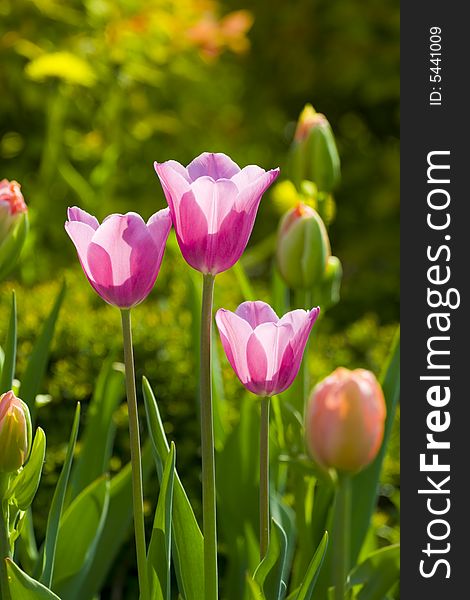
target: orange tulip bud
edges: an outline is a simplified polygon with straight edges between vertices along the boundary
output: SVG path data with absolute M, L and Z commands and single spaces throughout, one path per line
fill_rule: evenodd
M 366 467 L 376 456 L 382 443 L 386 413 L 386 406 L 382 390 L 373 373 L 363 369 L 351 370 L 339 368 L 317 385 L 313 392 L 308 405 L 306 417 L 306 428 L 307 444 L 314 459 L 322 466 L 344 472 L 354 473 Z

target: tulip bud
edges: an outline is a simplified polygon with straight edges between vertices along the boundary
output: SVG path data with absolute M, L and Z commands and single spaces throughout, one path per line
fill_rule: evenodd
M 8 473 L 16 471 L 26 462 L 31 444 L 31 422 L 29 410 L 26 404 L 15 396 L 14 392 L 10 391 L 0 396 L 0 472 Z
M 331 192 L 340 180 L 340 161 L 333 133 L 329 123 L 324 115 L 316 112 L 311 105 L 307 104 L 300 115 L 290 153 L 290 174 L 298 189 L 303 180 L 313 181 L 317 186 L 320 192 Z
M 20 253 L 24 243 L 28 229 L 27 207 L 20 189 L 20 185 L 15 181 L 10 181 L 4 179 L 0 181 L 0 279 L 4 278 L 14 266 Z
M 277 243 L 277 263 L 281 274 L 288 286 L 294 289 L 310 289 L 322 280 L 330 253 L 330 244 L 325 225 L 316 211 L 303 203 L 299 203 L 295 208 L 287 212 L 282 219 L 279 227 Z
M 323 467 L 336 469 L 341 472 L 354 473 L 359 471 L 370 463 L 376 456 L 382 443 L 386 413 L 386 406 L 382 390 L 374 375 L 370 371 L 359 369 L 351 371 L 344 368 L 339 368 L 316 386 L 309 401 L 306 417 L 306 430 L 307 444 L 314 459 Z

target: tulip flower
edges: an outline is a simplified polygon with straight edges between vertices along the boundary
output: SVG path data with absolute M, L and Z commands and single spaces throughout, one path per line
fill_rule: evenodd
M 318 463 L 328 468 L 334 468 L 339 471 L 354 473 L 364 468 L 374 459 L 382 443 L 386 411 L 386 406 L 382 390 L 373 373 L 363 369 L 351 370 L 339 367 L 328 377 L 316 386 L 310 400 L 306 417 L 307 442 L 312 455 Z
M 264 559 L 269 543 L 269 405 L 271 396 L 285 391 L 293 382 L 299 370 L 307 340 L 320 311 L 318 307 L 308 311 L 298 309 L 290 312 L 279 318 L 272 308 L 264 302 L 243 302 L 234 313 L 221 308 L 216 315 L 216 319 L 226 356 L 242 384 L 250 391 L 262 397 L 261 408 L 260 445 L 260 558 Z
M 162 163 L 154 162 L 155 169 L 160 179 L 172 216 L 178 242 L 184 258 L 193 268 L 205 274 L 215 275 L 228 269 L 236 263 L 244 251 L 252 231 L 258 208 L 262 195 L 279 174 L 279 169 L 267 171 L 255 165 L 249 165 L 242 169 L 226 155 L 221 153 L 203 153 L 191 162 L 186 168 L 179 163 L 172 160 Z
M 327 262 L 330 255 L 330 245 L 328 235 L 322 219 L 314 209 L 300 202 L 296 207 L 288 211 L 282 219 L 279 228 L 277 242 L 277 262 L 280 273 L 287 284 L 294 289 L 311 289 L 315 286 L 320 285 L 326 270 Z
M 340 161 L 333 133 L 327 119 L 323 114 L 317 113 L 311 105 L 307 104 L 300 115 L 290 153 L 290 175 L 299 190 L 303 180 L 313 181 L 317 186 L 319 191 L 328 193 L 332 191 L 340 179 Z
M 216 315 L 216 320 L 225 352 L 232 367 L 243 385 L 250 391 L 259 396 L 270 396 L 280 394 L 290 386 L 298 373 L 307 339 L 320 311 L 318 307 L 308 311 L 299 309 L 286 313 L 281 319 L 268 304 L 260 301 L 243 303 L 233 312 L 221 308 Z
M 11 270 L 14 266 L 19 256 L 25 240 L 29 225 L 27 216 L 28 210 L 23 197 L 20 184 L 15 181 L 10 181 L 4 179 L 0 181 L 0 279 L 3 279 Z
M 262 195 L 279 174 L 279 169 L 266 171 L 256 165 L 249 165 L 242 169 L 225 154 L 206 152 L 197 157 L 186 167 L 173 160 L 154 164 L 170 209 L 177 239 L 183 256 L 189 265 L 203 274 L 201 329 L 200 391 L 201 413 L 201 438 L 204 538 L 204 566 L 205 600 L 216 600 L 218 596 L 216 510 L 214 430 L 212 412 L 211 362 L 212 314 L 214 276 L 232 267 L 242 255 L 251 234 Z
M 95 217 L 76 207 L 68 208 L 68 220 L 65 225 L 65 229 L 75 245 L 81 265 L 90 283 L 95 290 L 106 302 L 121 309 L 127 397 L 129 417 L 133 497 L 134 525 L 140 594 L 141 600 L 150 600 L 144 520 L 142 465 L 132 338 L 131 317 L 130 309 L 144 300 L 154 286 L 161 264 L 166 242 L 171 226 L 171 217 L 168 209 L 161 210 L 153 215 L 146 224 L 137 213 L 117 214 L 110 215 L 100 225 Z
M 363 369 L 351 370 L 339 368 L 316 386 L 310 399 L 306 414 L 306 441 L 312 455 L 317 462 L 324 467 L 336 469 L 338 477 L 333 517 L 333 554 L 334 600 L 344 600 L 346 592 L 346 582 L 350 567 L 350 543 L 349 534 L 351 527 L 351 476 L 371 463 L 379 451 L 383 438 L 386 413 L 386 406 L 382 390 L 373 373 Z
M 140 303 L 147 297 L 154 285 L 159 271 L 167 239 L 171 226 L 171 220 L 168 208 L 153 214 L 146 225 L 140 215 L 131 212 L 124 215 L 116 214 L 110 215 L 100 225 L 95 217 L 76 207 L 68 208 L 68 220 L 65 225 L 65 229 L 75 245 L 81 265 L 90 283 L 97 293 L 109 304 L 122 308 L 130 308 Z
M 16 397 L 12 390 L 0 396 L 0 473 L 11 473 L 18 470 L 26 462 L 31 444 L 31 422 L 29 410 L 26 404 Z

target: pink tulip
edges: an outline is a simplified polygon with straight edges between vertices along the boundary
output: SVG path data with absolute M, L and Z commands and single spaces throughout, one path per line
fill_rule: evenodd
M 287 313 L 280 319 L 269 305 L 261 301 L 241 303 L 235 313 L 221 308 L 216 315 L 216 320 L 225 352 L 230 363 L 241 382 L 249 391 L 261 396 L 270 396 L 281 393 L 292 384 L 298 372 L 309 334 L 320 311 L 318 307 L 308 311 L 298 309 Z
M 204 153 L 195 159 L 185 168 L 179 163 L 172 160 L 162 163 L 155 162 L 155 169 L 159 177 L 170 209 L 179 245 L 186 261 L 195 269 L 203 273 L 215 275 L 228 269 L 236 263 L 245 249 L 252 231 L 258 208 L 262 195 L 279 174 L 279 169 L 266 171 L 256 165 L 249 165 L 242 169 L 225 154 Z
M 386 406 L 382 390 L 373 373 L 363 369 L 351 370 L 339 368 L 317 385 L 309 402 L 306 418 L 306 438 L 312 455 L 318 463 L 328 468 L 334 468 L 340 471 L 354 473 L 368 465 L 376 456 L 382 443 L 386 413 Z
M 153 215 L 146 224 L 139 214 L 131 212 L 124 215 L 114 214 L 107 217 L 100 226 L 95 217 L 76 207 L 68 208 L 68 220 L 65 224 L 65 229 L 75 245 L 81 265 L 90 283 L 97 293 L 109 304 L 122 308 L 131 308 L 144 300 L 154 286 L 160 267 L 167 239 L 171 226 L 171 218 L 168 209 L 161 210 Z

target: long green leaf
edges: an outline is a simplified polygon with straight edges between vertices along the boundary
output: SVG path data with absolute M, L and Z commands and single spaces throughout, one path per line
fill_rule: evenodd
M 203 537 L 198 525 L 191 506 L 178 475 L 175 470 L 172 527 L 173 534 L 172 543 L 175 568 L 180 593 L 185 600 L 201 600 L 204 596 L 203 573 Z M 143 389 L 148 425 L 160 479 L 162 472 L 162 466 L 166 460 L 170 450 L 163 427 L 156 400 L 148 381 L 144 376 L 143 383 Z
M 71 466 L 78 433 L 80 414 L 80 403 L 77 404 L 68 447 L 64 464 L 55 489 L 50 508 L 47 524 L 46 535 L 44 545 L 42 573 L 40 577 L 40 581 L 50 588 L 52 582 L 54 569 L 58 533 Z
M 374 552 L 368 556 L 364 562 L 354 568 L 349 575 L 348 582 L 350 588 L 359 585 L 363 585 L 357 596 L 357 600 L 382 600 L 393 585 L 398 581 L 400 569 L 400 550 L 399 545 L 392 545 Z
M 21 382 L 21 397 L 28 406 L 30 410 L 32 419 L 34 421 L 36 409 L 35 402 L 36 395 L 38 394 L 42 379 L 46 370 L 50 349 L 55 327 L 61 306 L 65 295 L 66 285 L 64 281 L 53 306 L 43 326 L 34 346 Z
M 298 593 L 295 597 L 295 600 L 311 600 L 318 577 L 328 546 L 328 534 L 326 531 L 311 561 L 304 579 L 301 585 Z
M 11 559 L 6 559 L 9 584 L 9 589 L 11 597 L 11 600 L 61 600 L 58 596 L 44 586 L 39 582 L 35 580 L 22 571 Z
M 287 552 L 287 537 L 281 525 L 272 518 L 271 525 L 271 533 L 269 546 L 266 555 L 257 568 L 253 576 L 254 580 L 262 591 L 266 600 L 283 600 L 286 590 L 286 583 L 283 579 L 283 575 Z
M 250 282 L 242 265 L 239 260 L 232 268 L 233 272 L 235 275 L 240 289 L 242 293 L 243 297 L 245 301 L 252 301 L 256 299 L 256 296 L 253 290 Z
M 381 380 L 387 408 L 387 414 L 383 440 L 381 448 L 377 456 L 370 466 L 353 478 L 352 509 L 354 516 L 353 526 L 351 534 L 351 564 L 355 564 L 368 530 L 371 517 L 375 509 L 380 475 L 395 415 L 400 393 L 400 343 L 399 332 L 397 332 L 393 343 L 388 362 Z
M 115 411 L 124 394 L 124 373 L 120 363 L 115 363 L 111 356 L 104 363 L 99 375 L 93 396 L 88 408 L 85 430 L 81 438 L 81 448 L 80 455 L 74 463 L 70 479 L 70 501 L 91 483 L 106 472 L 111 454 L 116 428 L 113 417 Z
M 103 476 L 85 489 L 72 503 L 65 512 L 61 520 L 57 541 L 57 548 L 52 589 L 68 600 L 82 600 L 80 588 L 95 557 L 97 546 L 105 521 L 109 503 L 109 480 L 107 476 Z
M 7 496 L 20 510 L 25 511 L 29 508 L 35 496 L 40 480 L 44 461 L 46 446 L 46 439 L 44 431 L 40 428 L 38 428 L 35 435 L 30 455 L 28 461 L 20 472 L 14 479 L 7 492 Z
M 9 324 L 4 351 L 4 359 L 1 373 L 0 384 L 0 394 L 8 391 L 12 389 L 16 362 L 17 336 L 17 313 L 15 292 L 12 290 L 12 296 L 10 317 Z
M 119 551 L 124 543 L 130 536 L 133 515 L 132 504 L 132 473 L 131 464 L 129 463 L 110 481 L 110 494 L 109 505 L 102 531 L 97 546 L 93 562 L 90 567 L 80 586 L 80 592 L 77 596 L 80 600 L 94 598 L 102 588 Z M 146 443 L 143 448 L 142 455 L 142 465 L 144 484 L 148 479 L 155 467 L 150 443 Z
M 148 569 L 150 582 L 151 600 L 170 600 L 170 577 L 171 555 L 171 526 L 173 495 L 175 463 L 175 446 L 172 441 L 170 451 L 165 463 L 153 527 L 148 553 Z

